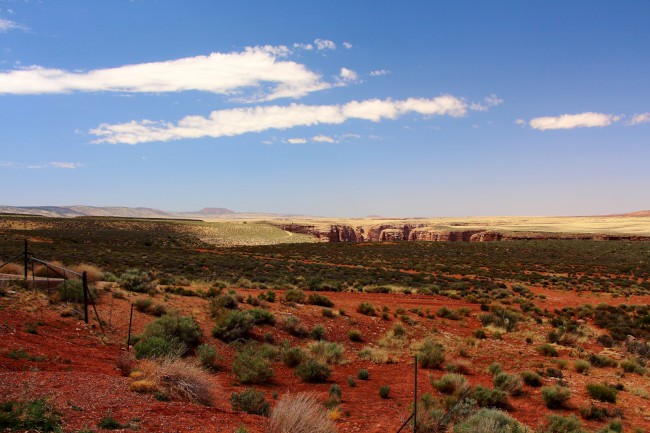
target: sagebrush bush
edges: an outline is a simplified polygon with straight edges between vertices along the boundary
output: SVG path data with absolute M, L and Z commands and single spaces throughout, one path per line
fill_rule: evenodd
M 542 380 L 541 376 L 537 373 L 532 371 L 525 371 L 520 373 L 520 375 L 522 378 L 525 384 L 532 387 L 540 387 L 542 384 Z
M 509 405 L 506 392 L 498 389 L 491 389 L 486 387 L 480 386 L 476 386 L 472 394 L 472 398 L 475 400 L 477 405 L 481 407 L 492 408 L 508 409 Z
M 314 326 L 314 327 L 310 333 L 311 337 L 315 340 L 325 340 L 326 336 L 326 331 L 325 329 L 322 325 L 318 324 Z
M 305 300 L 305 295 L 303 291 L 299 289 L 291 289 L 287 291 L 286 290 L 284 298 L 285 297 L 285 302 L 296 303 L 301 303 Z
M 362 314 L 370 316 L 375 316 L 376 314 L 375 307 L 374 309 L 373 305 L 367 302 L 362 302 L 364 303 L 359 304 L 357 308 L 357 311 Z
M 212 333 L 214 337 L 226 342 L 230 342 L 248 338 L 249 334 L 255 323 L 254 317 L 247 312 L 233 310 L 222 316 L 217 320 L 217 324 L 213 329 Z
M 198 346 L 196 352 L 200 362 L 204 367 L 209 368 L 214 368 L 215 362 L 217 358 L 217 354 L 216 349 L 212 346 L 206 343 L 207 344 L 202 344 Z
M 139 298 L 141 299 L 137 299 L 134 303 L 134 307 L 140 312 L 146 312 L 152 307 L 153 303 L 154 302 L 150 299 L 146 298 Z
M 60 283 L 57 287 L 58 296 L 61 301 L 69 302 L 82 303 L 84 302 L 83 285 L 82 281 L 76 279 L 74 280 L 70 280 Z M 94 304 L 97 298 L 97 292 L 94 286 L 88 284 L 88 299 L 89 303 Z
M 382 399 L 388 399 L 389 397 L 390 388 L 388 385 L 384 385 L 379 388 L 379 394 Z
M 275 325 L 276 322 L 275 317 L 270 311 L 260 308 L 253 308 L 247 312 L 255 319 L 255 324 L 260 325 L 268 324 L 269 325 Z
M 304 382 L 319 383 L 327 381 L 331 374 L 331 369 L 326 363 L 313 359 L 307 359 L 299 364 L 295 371 L 295 375 L 301 378 Z
M 591 368 L 591 364 L 587 361 L 583 360 L 576 360 L 574 364 L 574 368 L 576 372 L 583 374 L 587 374 Z
M 423 343 L 418 353 L 418 363 L 421 368 L 429 369 L 438 368 L 440 369 L 445 360 L 444 347 L 435 341 L 427 339 Z
M 314 396 L 309 394 L 299 394 L 293 395 L 285 394 L 277 403 L 270 417 L 269 430 L 270 433 L 336 433 L 336 426 L 322 406 Z
M 366 369 L 360 369 L 357 375 L 358 379 L 363 380 L 369 380 L 369 375 L 370 377 L 369 371 Z
M 334 304 L 328 297 L 315 293 L 311 293 L 307 299 L 307 304 L 315 305 L 319 306 L 328 307 L 330 308 L 334 306 Z
M 47 433 L 58 433 L 62 432 L 61 425 L 61 414 L 51 402 L 44 398 L 30 400 L 4 401 L 0 404 L 0 427 L 5 431 L 33 431 Z
M 569 388 L 555 385 L 557 386 L 542 387 L 541 391 L 543 399 L 547 408 L 552 409 L 558 409 L 564 407 L 570 398 L 571 392 Z
M 364 340 L 360 331 L 356 329 L 353 329 L 348 332 L 348 336 L 351 341 L 356 342 L 361 342 Z
M 339 344 L 334 342 L 319 341 L 312 343 L 309 347 L 310 352 L 318 359 L 329 364 L 337 364 L 341 362 L 343 358 L 343 347 Z
M 294 348 L 289 348 L 281 352 L 281 357 L 282 361 L 287 367 L 292 368 L 297 366 L 306 359 L 306 354 L 304 350 L 298 347 L 292 347 Z
M 529 429 L 502 411 L 497 409 L 491 409 L 483 408 L 471 415 L 454 426 L 454 433 L 529 433 Z
M 144 331 L 135 347 L 136 353 L 139 358 L 143 357 L 177 355 L 183 355 L 191 348 L 196 347 L 199 343 L 202 337 L 202 333 L 198 324 L 193 317 L 189 316 L 168 315 L 164 315 L 147 326 Z
M 593 366 L 601 368 L 608 367 L 615 367 L 618 365 L 617 361 L 605 355 L 591 354 L 588 358 L 588 360 Z
M 520 394 L 523 384 L 522 378 L 518 375 L 502 372 L 493 377 L 493 383 L 495 387 L 506 392 L 511 395 L 516 395 Z
M 592 398 L 605 402 L 616 403 L 618 391 L 615 389 L 605 384 L 595 384 L 591 383 L 586 385 L 587 391 Z
M 547 415 L 547 426 L 539 433 L 584 433 L 582 429 L 582 425 L 579 419 L 573 415 L 565 417 L 558 415 Z
M 297 337 L 302 338 L 308 335 L 308 331 L 302 324 L 300 319 L 296 316 L 289 316 L 284 319 L 282 326 L 289 334 Z
M 179 339 L 162 337 L 154 335 L 142 338 L 135 344 L 134 348 L 135 354 L 137 358 L 155 358 L 171 356 L 172 357 L 176 357 L 180 356 L 187 351 L 187 346 L 178 340 Z
M 440 392 L 444 394 L 452 394 L 456 393 L 465 387 L 467 383 L 467 381 L 463 375 L 454 373 L 444 374 L 439 380 L 433 380 L 433 376 L 430 376 L 430 383 Z
M 250 348 L 251 349 L 246 349 L 239 353 L 232 364 L 232 372 L 239 382 L 246 384 L 256 384 L 263 383 L 269 380 L 274 374 L 273 370 L 268 359 L 254 349 Z
M 245 390 L 238 393 L 232 393 L 230 399 L 233 411 L 240 411 L 256 415 L 269 416 L 270 410 L 270 404 L 265 398 L 264 393 L 256 390 L 255 388 L 246 388 Z
M 552 357 L 556 357 L 560 356 L 556 348 L 551 345 L 547 343 L 547 344 L 542 345 L 537 348 L 540 353 L 545 356 Z
M 137 269 L 129 269 L 122 273 L 117 282 L 120 287 L 125 290 L 142 293 L 147 292 L 153 287 L 152 279 L 148 274 Z

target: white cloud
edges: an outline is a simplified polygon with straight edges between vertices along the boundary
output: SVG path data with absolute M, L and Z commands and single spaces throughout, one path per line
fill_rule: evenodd
M 356 81 L 358 76 L 356 72 L 347 68 L 343 67 L 340 71 L 339 77 L 341 81 L 346 82 Z
M 529 121 L 529 125 L 534 129 L 541 130 L 547 130 L 570 129 L 581 127 L 600 127 L 609 126 L 613 121 L 617 121 L 618 117 L 608 114 L 588 112 L 577 114 L 566 114 L 553 117 L 553 116 L 533 118 Z
M 75 169 L 80 167 L 84 164 L 73 162 L 49 162 L 37 164 L 31 163 L 27 164 L 23 163 L 9 162 L 1 162 L 0 165 L 2 167 L 12 168 L 27 169 L 42 169 L 47 168 L 70 169 Z
M 293 46 L 293 47 L 297 49 L 312 50 L 314 49 L 313 45 L 311 44 L 298 43 L 294 43 Z
M 119 124 L 103 124 L 89 132 L 98 137 L 94 143 L 128 144 L 196 138 L 234 136 L 252 132 L 259 132 L 271 129 L 287 129 L 299 126 L 312 126 L 322 124 L 340 124 L 350 119 L 363 119 L 377 122 L 383 119 L 394 119 L 401 115 L 415 113 L 430 116 L 440 116 L 463 117 L 467 112 L 467 105 L 463 100 L 451 95 L 444 95 L 431 99 L 415 98 L 399 101 L 374 99 L 362 101 L 354 101 L 341 105 L 307 105 L 293 103 L 287 106 L 261 106 L 213 111 L 208 117 L 198 116 L 187 116 L 175 124 L 161 121 L 156 122 L 149 120 L 135 121 Z
M 290 138 L 292 139 L 288 139 L 287 141 L 292 144 L 303 144 L 307 143 L 307 140 L 303 138 Z
M 327 143 L 334 143 L 337 141 L 331 137 L 323 135 L 317 135 L 312 138 L 312 141 L 316 142 Z
M 525 125 L 526 123 L 527 122 L 523 119 L 516 119 L 515 122 L 517 125 Z
M 343 42 L 342 46 L 343 45 L 346 49 L 350 49 L 354 46 L 351 43 L 347 42 Z
M 630 125 L 636 125 L 644 123 L 649 123 L 650 121 L 650 112 L 646 112 L 648 113 L 635 114 L 629 122 Z
M 373 76 L 381 76 L 385 75 L 390 74 L 390 71 L 382 69 L 380 70 L 374 70 L 370 72 L 370 75 Z
M 194 90 L 231 95 L 236 94 L 247 88 L 257 88 L 262 94 L 255 99 L 266 101 L 284 97 L 299 98 L 309 93 L 331 87 L 328 83 L 322 81 L 321 76 L 311 71 L 303 64 L 279 59 L 287 54 L 289 50 L 285 47 L 262 46 L 264 47 L 250 47 L 241 52 L 219 53 L 167 61 L 128 65 L 114 68 L 93 70 L 86 72 L 73 72 L 36 66 L 0 73 L 0 94 L 35 94 L 64 93 L 77 91 L 88 92 L 106 91 L 117 92 L 172 92 Z M 262 90 L 263 85 L 270 88 Z
M 334 50 L 336 49 L 336 45 L 333 41 L 329 40 L 321 39 L 315 39 L 314 42 L 315 45 L 318 50 Z
M 491 108 L 502 104 L 504 99 L 499 98 L 496 94 L 491 94 L 484 98 L 482 102 L 478 103 L 475 102 L 470 105 L 470 110 L 477 111 L 487 111 Z
M 10 20 L 0 18 L 0 33 L 4 33 L 13 30 L 28 30 L 28 27 Z

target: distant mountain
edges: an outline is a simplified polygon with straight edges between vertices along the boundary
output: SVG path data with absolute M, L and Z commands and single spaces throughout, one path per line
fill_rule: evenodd
M 641 211 L 631 212 L 623 214 L 614 215 L 612 216 L 621 217 L 650 217 L 650 210 L 643 210 Z
M 235 214 L 235 212 L 231 210 L 224 208 L 204 208 L 199 211 L 193 212 L 188 212 L 188 213 L 208 216 L 223 215 L 230 215 Z
M 135 208 L 123 207 L 101 207 L 77 205 L 75 206 L 0 206 L 0 213 L 11 214 L 31 215 L 64 218 L 91 216 L 116 217 L 133 218 L 166 218 L 170 219 L 181 218 L 187 218 L 187 215 L 150 208 L 140 207 Z

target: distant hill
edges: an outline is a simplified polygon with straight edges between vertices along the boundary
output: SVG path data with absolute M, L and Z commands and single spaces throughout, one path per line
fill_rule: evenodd
M 641 210 L 643 211 L 639 211 L 622 214 L 613 215 L 613 216 L 620 217 L 650 217 L 650 210 Z
M 190 213 L 200 215 L 212 216 L 217 215 L 230 215 L 235 214 L 235 212 L 231 210 L 224 208 L 204 208 L 199 211 L 193 212 L 188 212 Z

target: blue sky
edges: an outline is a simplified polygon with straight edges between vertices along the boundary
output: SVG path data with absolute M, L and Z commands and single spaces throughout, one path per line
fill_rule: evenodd
M 97 205 L 144 206 L 170 210 L 195 210 L 205 207 L 225 207 L 242 212 L 296 213 L 326 216 L 368 216 L 579 215 L 616 213 L 650 208 L 650 1 L 412 1 L 271 1 L 50 1 L 0 0 L 0 205 Z

